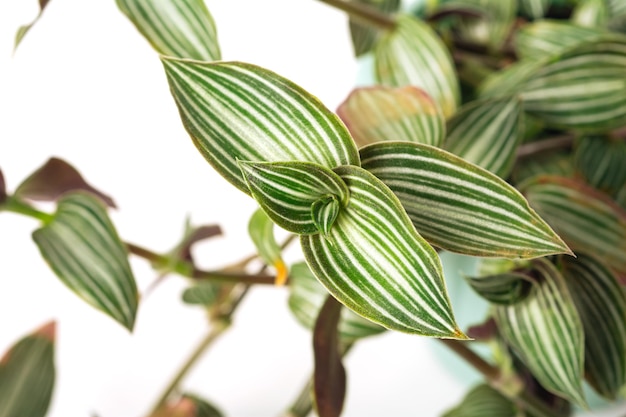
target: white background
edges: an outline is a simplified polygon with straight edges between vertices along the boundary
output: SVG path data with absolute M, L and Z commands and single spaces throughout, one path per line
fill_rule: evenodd
M 123 239 L 160 251 L 166 251 L 178 240 L 187 214 L 195 224 L 220 223 L 226 235 L 199 247 L 195 256 L 205 268 L 218 267 L 253 251 L 246 232 L 248 217 L 256 207 L 253 201 L 220 178 L 196 151 L 182 127 L 157 56 L 116 7 L 114 1 L 54 0 L 14 56 L 11 48 L 16 27 L 32 20 L 37 11 L 35 0 L 1 0 L 0 5 L 0 165 L 10 190 L 51 156 L 59 156 L 76 166 L 92 184 L 114 197 L 120 209 L 111 215 Z M 38 226 L 34 220 L 2 212 L 0 216 L 0 353 L 20 337 L 52 318 L 58 321 L 57 359 L 58 379 L 49 416 L 54 417 L 85 416 L 120 417 L 145 415 L 176 369 L 208 328 L 202 311 L 181 304 L 180 295 L 187 282 L 172 275 L 142 302 L 133 334 L 79 300 L 57 280 L 41 259 L 29 235 Z M 254 288 L 236 315 L 234 327 L 213 347 L 184 382 L 184 387 L 212 400 L 231 416 L 277 416 L 290 404 L 312 371 L 311 335 L 297 324 L 287 309 L 285 288 Z M 357 64 L 353 58 L 344 14 L 312 0 L 206 0 L 216 21 L 224 60 L 242 60 L 264 66 L 286 76 L 319 97 L 330 109 L 335 109 L 355 83 Z M 465 390 L 465 383 L 443 368 L 434 341 L 390 332 L 357 345 L 346 360 L 349 387 L 344 416 L 435 416 L 456 402 Z M 148 287 L 156 275 L 142 259 L 131 260 L 140 290 Z M 469 373 L 464 364 L 451 363 L 458 373 Z M 298 250 L 291 250 L 290 259 L 299 259 Z

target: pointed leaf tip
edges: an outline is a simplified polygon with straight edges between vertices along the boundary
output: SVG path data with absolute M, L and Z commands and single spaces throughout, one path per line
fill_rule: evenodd
M 56 321 L 53 320 L 45 324 L 33 332 L 33 335 L 37 335 L 42 337 L 52 342 L 54 342 L 56 338 Z

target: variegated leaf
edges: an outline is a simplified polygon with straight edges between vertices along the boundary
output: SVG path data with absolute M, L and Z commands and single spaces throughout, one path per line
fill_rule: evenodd
M 220 53 L 214 21 L 205 5 L 203 0 L 116 0 L 119 9 L 123 12 L 158 53 L 168 56 L 206 61 L 220 60 Z
M 523 119 L 522 104 L 516 95 L 497 99 L 490 99 L 474 101 L 463 107 L 448 121 L 448 135 L 444 144 L 444 148 L 468 161 L 488 170 L 503 178 L 507 178 L 513 166 L 518 146 L 523 137 Z
M 626 36 L 615 34 L 605 36 L 602 40 L 586 42 L 561 54 L 558 58 L 548 57 L 541 69 L 535 72 L 521 88 L 520 94 L 526 112 L 535 116 L 551 127 L 575 129 L 590 131 L 607 131 L 626 124 L 626 45 Z
M 473 388 L 468 392 L 459 405 L 443 414 L 443 417 L 520 417 L 519 411 L 512 401 L 505 397 L 497 391 L 486 384 L 482 384 Z
M 626 143 L 621 140 L 613 140 L 609 137 L 601 136 L 594 137 L 588 136 L 580 139 L 577 144 L 574 159 L 576 166 L 590 185 L 611 195 L 616 195 L 617 193 L 626 182 Z
M 306 263 L 302 262 L 291 266 L 289 284 L 290 292 L 288 303 L 290 309 L 299 323 L 312 330 L 324 301 L 329 293 L 317 280 Z M 361 338 L 373 335 L 379 334 L 386 329 L 366 319 L 346 308 L 341 310 L 341 318 L 338 327 L 339 335 L 344 342 L 349 343 Z
M 361 150 L 363 167 L 383 181 L 398 197 L 419 232 L 432 244 L 451 251 L 472 255 L 497 257 L 530 258 L 559 253 L 569 253 L 569 249 L 541 218 L 531 209 L 519 192 L 495 175 L 443 150 L 425 145 L 395 142 L 385 142 L 366 147 Z
M 384 85 L 402 87 L 400 86 L 412 85 L 422 88 L 439 104 L 446 118 L 451 116 L 455 111 L 460 98 L 459 86 L 451 57 L 446 47 L 441 40 L 427 24 L 411 16 L 405 15 L 398 15 L 396 28 L 383 36 L 374 50 L 376 75 L 378 82 Z
M 59 200 L 56 213 L 50 222 L 33 233 L 33 238 L 45 260 L 64 284 L 90 305 L 104 312 L 131 331 L 135 320 L 138 301 L 138 294 L 134 278 L 128 261 L 127 252 L 106 212 L 104 205 L 97 197 L 81 192 L 68 194 Z
M 552 152 L 546 152 L 535 156 L 518 160 L 512 173 L 514 184 L 519 184 L 536 176 L 548 175 L 552 175 L 564 177 L 573 177 L 575 170 L 572 153 L 569 151 L 558 151 Z
M 530 17 L 534 19 L 539 19 L 543 17 L 546 13 L 552 1 L 553 0 L 518 0 L 519 7 L 521 12 Z
M 355 55 L 360 56 L 370 51 L 379 37 L 380 36 L 379 29 L 366 24 L 361 23 L 357 20 L 351 18 L 349 22 L 350 31 Z M 381 13 L 389 15 L 397 12 L 400 5 L 400 0 L 356 0 L 360 3 L 366 6 L 373 7 Z
M 510 272 L 504 274 L 476 277 L 468 277 L 467 281 L 474 291 L 491 303 L 505 305 L 512 305 L 525 299 L 528 295 L 532 286 L 533 280 L 530 276 L 523 273 Z
M 248 232 L 254 244 L 261 259 L 268 265 L 273 266 L 276 271 L 276 284 L 281 285 L 285 283 L 288 275 L 288 270 L 282 258 L 281 249 L 274 236 L 274 224 L 266 212 L 258 208 L 251 217 L 248 226 Z
M 582 42 L 589 41 L 601 38 L 607 31 L 592 28 L 588 28 L 563 21 L 553 20 L 541 20 L 531 24 L 527 24 L 518 31 L 515 38 L 515 43 L 517 54 L 523 59 L 535 59 L 546 56 L 557 54 Z
M 304 161 L 313 162 L 331 169 L 343 165 L 359 165 L 358 151 L 348 131 L 339 118 L 323 106 L 321 102 L 298 86 L 271 71 L 250 64 L 231 62 L 206 63 L 162 57 L 168 79 L 184 125 L 198 149 L 220 174 L 244 192 L 249 193 L 249 189 L 237 164 L 237 160 L 269 162 L 274 161 Z
M 298 234 L 327 233 L 338 213 L 339 209 L 347 204 L 349 196 L 349 190 L 339 176 L 329 169 L 317 164 L 305 162 L 278 162 L 266 163 L 240 162 L 241 168 L 251 193 L 267 214 L 275 223 L 287 230 Z M 333 202 L 340 203 L 338 208 Z M 330 206 L 331 210 L 326 210 Z M 326 197 L 335 197 L 330 199 Z
M 626 384 L 626 296 L 623 289 L 613 274 L 600 262 L 592 257 L 579 254 L 577 258 L 563 258 L 561 264 L 563 274 L 582 321 L 585 333 L 585 365 L 586 377 L 595 390 L 603 396 L 615 400 L 622 387 Z
M 498 71 L 487 77 L 483 83 L 479 87 L 478 92 L 482 98 L 492 97 L 497 98 L 507 95 L 516 95 L 530 76 L 539 70 L 543 64 L 543 60 L 531 59 L 524 59 L 514 63 L 505 69 Z
M 520 188 L 532 207 L 543 217 L 575 252 L 579 251 L 593 255 L 610 267 L 620 272 L 626 272 L 626 211 L 619 206 L 604 194 L 574 179 L 549 176 L 541 176 L 521 185 Z
M 532 287 L 528 296 L 522 301 L 509 306 L 498 305 L 494 309 L 494 314 L 500 333 L 505 340 L 517 353 L 536 378 L 546 389 L 579 405 L 585 407 L 586 403 L 582 389 L 584 349 L 584 336 L 583 327 L 570 294 L 561 273 L 548 261 L 540 259 L 534 262 L 534 274 L 538 283 Z
M 572 12 L 571 21 L 581 26 L 590 27 L 604 27 L 608 21 L 609 15 L 609 9 L 606 0 L 580 0 Z
M 345 181 L 350 191 L 349 205 L 341 211 L 328 235 L 324 237 L 319 234 L 301 236 L 302 247 L 307 262 L 318 279 L 334 297 L 351 309 L 368 319 L 390 329 L 430 336 L 464 339 L 465 335 L 458 329 L 453 316 L 443 279 L 441 263 L 435 251 L 415 230 L 397 198 L 384 184 L 370 173 L 359 167 L 343 166 L 334 170 Z
M 438 106 L 426 92 L 418 88 L 410 86 L 399 88 L 376 86 L 355 89 L 339 107 L 337 113 L 349 129 L 356 144 L 360 147 L 376 142 L 389 140 L 417 142 L 437 146 L 441 144 L 445 136 L 445 121 Z
M 56 373 L 54 361 L 55 329 L 55 323 L 51 322 L 23 338 L 12 346 L 0 360 L 0 417 L 44 417 L 47 413 L 52 396 Z

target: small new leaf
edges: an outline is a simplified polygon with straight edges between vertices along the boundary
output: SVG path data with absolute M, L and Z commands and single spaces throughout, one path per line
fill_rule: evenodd
M 350 190 L 349 205 L 340 212 L 330 232 L 325 236 L 318 234 L 301 236 L 302 247 L 307 262 L 318 279 L 331 294 L 343 304 L 368 319 L 388 328 L 410 333 L 430 336 L 462 339 L 466 338 L 455 322 L 443 279 L 441 263 L 435 251 L 415 230 L 402 206 L 391 190 L 369 172 L 355 166 L 345 166 L 334 169 Z
M 274 233 L 274 223 L 263 210 L 259 209 L 252 214 L 248 226 L 248 232 L 255 246 L 260 257 L 266 264 L 274 267 L 276 271 L 276 284 L 280 285 L 284 284 L 287 278 L 288 271 L 282 258 L 280 245 L 276 241 Z
M 328 168 L 310 162 L 289 162 L 259 163 L 239 161 L 240 167 L 252 195 L 271 219 L 279 226 L 289 231 L 300 234 L 327 233 L 337 215 L 337 210 L 348 204 L 349 194 L 348 188 L 338 175 Z M 331 204 L 330 210 L 323 209 L 330 196 L 339 206 Z M 326 217 L 320 218 L 321 214 Z
M 214 20 L 202 0 L 116 0 L 118 7 L 128 18 L 158 53 L 167 56 L 205 61 L 217 61 L 221 57 Z
M 459 405 L 443 414 L 443 417 L 519 417 L 519 411 L 512 401 L 505 397 L 487 384 L 482 384 L 473 388 L 468 392 Z
M 512 272 L 503 274 L 480 277 L 468 277 L 467 280 L 472 289 L 491 303 L 505 305 L 512 305 L 525 299 L 528 295 L 532 286 L 533 280 L 530 276 L 520 273 L 514 273 Z
M 50 222 L 33 233 L 33 238 L 43 257 L 62 282 L 90 305 L 104 312 L 131 331 L 135 320 L 138 301 L 137 287 L 128 261 L 127 252 L 107 214 L 104 204 L 94 196 L 83 192 L 69 193 L 59 200 L 57 210 Z

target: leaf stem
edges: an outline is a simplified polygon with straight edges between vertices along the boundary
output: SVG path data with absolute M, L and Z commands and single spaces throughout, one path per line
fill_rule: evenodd
M 466 342 L 449 339 L 439 339 L 442 343 L 457 354 L 484 376 L 489 384 L 500 391 L 501 377 L 501 372 L 497 367 L 489 363 L 473 351 L 467 347 Z M 529 392 L 525 390 L 517 395 L 513 400 L 523 409 L 531 412 L 536 417 L 563 417 L 555 410 Z M 508 396 L 507 392 L 501 392 Z
M 45 224 L 49 223 L 54 217 L 52 214 L 46 213 L 38 210 L 29 204 L 19 199 L 12 196 L 7 196 L 0 204 L 0 211 L 4 210 L 15 213 L 24 215 L 39 220 Z
M 149 415 L 156 414 L 160 409 L 166 405 L 168 399 L 178 387 L 180 383 L 183 379 L 205 352 L 222 333 L 227 330 L 230 325 L 230 321 L 226 320 L 215 320 L 212 324 L 211 329 L 195 348 L 163 392 L 158 399 Z
M 564 134 L 566 135 L 557 136 L 524 144 L 518 148 L 517 155 L 517 159 L 527 158 L 546 151 L 571 148 L 575 138 L 573 134 Z
M 375 27 L 384 30 L 391 30 L 395 28 L 396 22 L 394 18 L 379 11 L 373 7 L 355 1 L 343 0 L 318 0 L 321 2 L 345 12 L 353 19 L 363 24 Z

